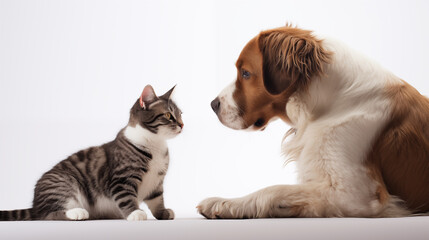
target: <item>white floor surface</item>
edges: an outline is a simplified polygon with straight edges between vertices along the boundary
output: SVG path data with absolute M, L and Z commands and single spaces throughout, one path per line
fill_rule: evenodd
M 124 220 L 107 220 L 74 222 L 58 221 L 7 222 L 0 222 L 0 239 L 4 240 L 21 239 L 41 239 L 45 240 L 56 239 L 66 240 L 101 239 L 105 240 L 112 239 L 137 239 L 141 240 L 148 239 L 184 239 L 188 240 L 197 239 L 217 240 L 226 239 L 261 239 L 265 240 L 272 239 L 289 239 L 293 240 L 304 239 L 354 239 L 358 240 L 381 239 L 385 240 L 400 239 L 412 240 L 429 239 L 429 217 L 412 217 L 408 218 L 374 219 L 339 218 L 323 219 L 299 219 L 295 218 L 285 219 L 222 220 L 188 219 L 180 219 L 169 221 L 150 220 L 138 222 L 128 222 Z

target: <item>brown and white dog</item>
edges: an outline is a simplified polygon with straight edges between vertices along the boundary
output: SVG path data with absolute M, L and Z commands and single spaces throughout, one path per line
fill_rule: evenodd
M 262 32 L 250 41 L 243 49 L 236 63 L 238 80 L 224 89 L 211 105 L 222 124 L 234 129 L 262 130 L 271 120 L 279 118 L 292 126 L 292 131 L 287 132 L 293 137 L 290 141 L 283 143 L 283 151 L 296 163 L 300 184 L 272 186 L 243 197 L 234 199 L 210 198 L 203 200 L 198 207 L 199 213 L 208 218 L 256 218 L 279 217 L 396 217 L 429 212 L 429 100 L 408 84 L 387 70 L 341 43 L 332 39 L 319 39 L 309 31 L 287 26 Z

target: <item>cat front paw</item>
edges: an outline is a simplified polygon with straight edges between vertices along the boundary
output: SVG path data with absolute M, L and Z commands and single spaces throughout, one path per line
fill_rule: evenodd
M 145 212 L 143 210 L 139 209 L 135 210 L 130 214 L 129 215 L 127 218 L 128 221 L 140 221 L 147 220 L 147 216 Z
M 89 218 L 89 214 L 87 210 L 82 208 L 72 208 L 74 209 L 67 210 L 65 214 L 66 214 L 66 217 L 70 220 L 85 220 Z
M 158 212 L 157 213 L 155 217 L 156 219 L 161 220 L 173 220 L 175 216 L 174 211 L 170 209 L 164 209 Z

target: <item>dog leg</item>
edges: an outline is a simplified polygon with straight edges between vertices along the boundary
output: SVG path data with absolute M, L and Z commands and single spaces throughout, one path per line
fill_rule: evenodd
M 210 219 L 219 218 L 233 219 L 254 218 L 289 217 L 319 217 L 326 216 L 327 211 L 333 216 L 341 216 L 340 212 L 328 204 L 320 193 L 327 189 L 319 184 L 303 184 L 301 185 L 278 185 L 265 188 L 244 197 L 232 199 L 216 198 L 209 198 L 202 201 L 197 207 L 200 214 Z

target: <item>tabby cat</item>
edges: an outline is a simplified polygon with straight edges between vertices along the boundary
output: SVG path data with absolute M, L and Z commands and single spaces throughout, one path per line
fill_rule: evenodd
M 164 205 L 163 192 L 163 182 L 169 163 L 169 155 L 166 140 L 179 134 L 183 127 L 180 110 L 170 98 L 174 87 L 162 96 L 157 97 L 152 87 L 147 85 L 139 98 L 130 110 L 129 124 L 118 133 L 116 139 L 103 145 L 82 150 L 63 160 L 42 176 L 36 184 L 32 208 L 9 211 L 0 211 L 0 220 L 74 220 L 97 219 L 114 219 L 141 220 L 147 219 L 146 213 L 138 207 L 141 202 L 145 202 L 156 219 L 174 219 L 174 212 L 170 209 L 166 209 Z

